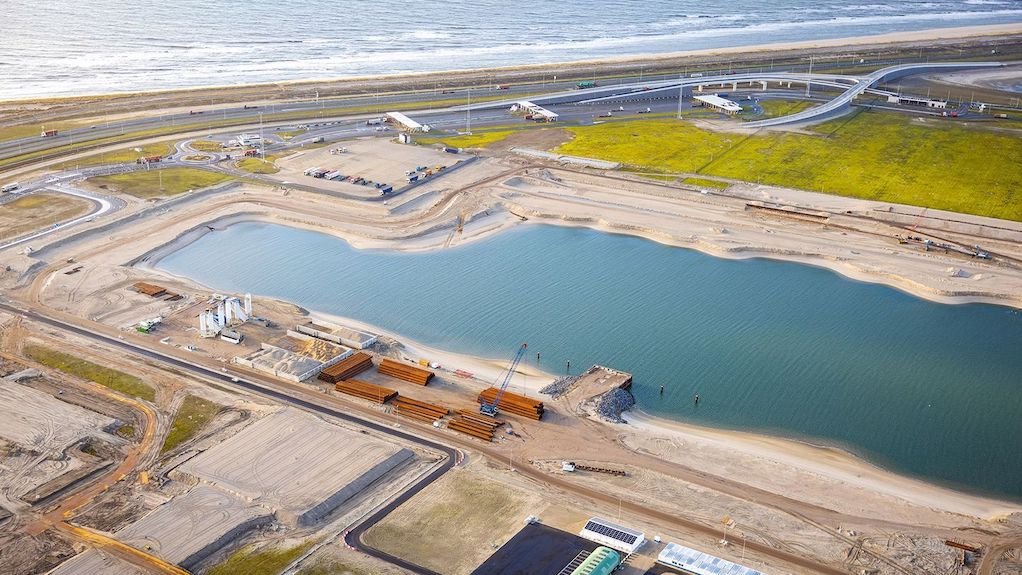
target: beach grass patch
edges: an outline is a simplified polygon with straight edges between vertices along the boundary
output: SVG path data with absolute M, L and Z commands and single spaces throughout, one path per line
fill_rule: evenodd
M 707 188 L 722 189 L 720 190 L 726 189 L 732 185 L 728 182 L 704 178 L 688 177 L 683 180 L 682 183 L 689 185 Z
M 23 351 L 27 357 L 39 363 L 76 377 L 94 382 L 129 396 L 140 398 L 151 402 L 155 400 L 155 389 L 138 378 L 88 361 L 74 356 L 39 345 L 26 345 Z
M 749 121 L 762 120 L 762 119 L 785 116 L 800 112 L 815 106 L 816 104 L 812 102 L 801 100 L 765 99 L 759 101 L 758 104 L 762 110 L 762 114 L 745 116 L 742 119 Z
M 921 119 L 906 115 L 877 111 L 857 111 L 852 115 L 819 124 L 806 133 L 759 131 L 752 135 L 718 132 L 703 129 L 683 120 L 663 119 L 610 122 L 593 126 L 568 126 L 574 138 L 558 148 L 557 152 L 619 162 L 636 171 L 684 172 L 788 187 L 886 202 L 893 202 L 985 216 L 1022 221 L 1022 203 L 1017 192 L 1022 189 L 1022 139 L 1013 134 L 977 129 L 938 118 Z
M 314 542 L 307 542 L 300 545 L 288 548 L 280 548 L 273 546 L 258 549 L 252 545 L 244 547 L 233 553 L 222 563 L 213 567 L 207 571 L 207 575 L 276 575 L 291 563 L 300 557 L 312 546 Z
M 209 140 L 197 140 L 192 142 L 188 145 L 194 150 L 204 152 L 218 152 L 224 148 L 220 142 Z
M 173 420 L 172 424 L 161 449 L 161 454 L 169 451 L 193 438 L 220 410 L 220 406 L 210 401 L 190 394 L 183 401 Z
M 235 162 L 235 167 L 247 172 L 257 174 L 272 174 L 276 173 L 280 170 L 274 163 L 275 157 L 271 155 L 264 160 L 258 157 L 246 157 Z
M 0 240 L 17 237 L 27 233 L 49 227 L 56 223 L 69 220 L 89 212 L 90 202 L 84 199 L 57 193 L 34 193 L 29 195 L 17 197 L 16 199 L 0 205 Z
M 142 170 L 121 174 L 94 177 L 89 179 L 94 184 L 107 187 L 116 191 L 145 199 L 162 196 L 172 196 L 192 190 L 204 188 L 231 180 L 229 175 L 191 167 L 173 167 L 173 168 Z

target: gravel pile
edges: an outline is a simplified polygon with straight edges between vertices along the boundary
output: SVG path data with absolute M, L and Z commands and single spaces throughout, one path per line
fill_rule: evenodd
M 578 380 L 580 376 L 566 376 L 558 379 L 552 383 L 540 389 L 538 393 L 549 395 L 556 399 L 568 391 Z
M 631 393 L 627 390 L 618 388 L 610 391 L 598 398 L 595 409 L 598 416 L 606 420 L 617 423 L 624 423 L 621 414 L 635 405 L 635 400 Z

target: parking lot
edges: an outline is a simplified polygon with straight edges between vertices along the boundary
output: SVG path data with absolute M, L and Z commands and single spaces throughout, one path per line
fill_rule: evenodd
M 410 178 L 428 178 L 454 164 L 460 157 L 433 148 L 401 144 L 383 138 L 367 138 L 332 145 L 291 155 L 276 161 L 280 171 L 274 177 L 284 181 L 316 186 L 349 194 L 363 194 L 368 197 L 382 195 L 382 190 L 388 187 L 395 191 L 408 184 Z

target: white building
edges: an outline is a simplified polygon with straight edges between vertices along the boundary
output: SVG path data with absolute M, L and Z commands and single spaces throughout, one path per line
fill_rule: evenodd
M 735 115 L 742 112 L 743 108 L 734 101 L 715 95 L 697 95 L 692 98 L 699 102 L 705 107 L 731 115 Z
M 627 554 L 632 554 L 641 547 L 645 540 L 643 533 L 595 517 L 590 519 L 580 533 L 581 537 Z
M 940 100 L 934 100 L 927 98 L 922 98 L 894 95 L 888 95 L 887 103 L 909 105 L 939 109 L 945 109 L 947 106 L 947 102 Z
M 396 122 L 409 132 L 430 132 L 430 126 L 422 124 L 413 120 L 406 115 L 400 112 L 387 112 L 386 115 L 389 121 Z
M 256 134 L 241 134 L 238 138 L 238 144 L 242 146 L 256 145 L 261 143 L 262 139 L 260 135 Z

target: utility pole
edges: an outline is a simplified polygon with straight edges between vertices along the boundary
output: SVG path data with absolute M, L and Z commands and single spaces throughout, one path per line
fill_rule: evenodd
M 682 114 L 683 92 L 684 86 L 683 84 L 679 86 L 678 104 L 677 109 L 677 119 L 682 120 Z
M 809 97 L 810 93 L 811 82 L 811 78 L 807 78 L 806 87 L 806 97 Z M 813 56 L 811 55 L 810 57 L 809 70 L 808 74 L 811 76 L 812 75 L 813 61 Z
M 471 133 L 471 89 L 469 86 L 468 91 L 467 99 L 466 120 L 466 133 L 470 135 Z
M 261 158 L 265 163 L 265 142 L 263 136 L 263 115 L 260 111 L 259 117 L 260 121 L 260 138 Z

